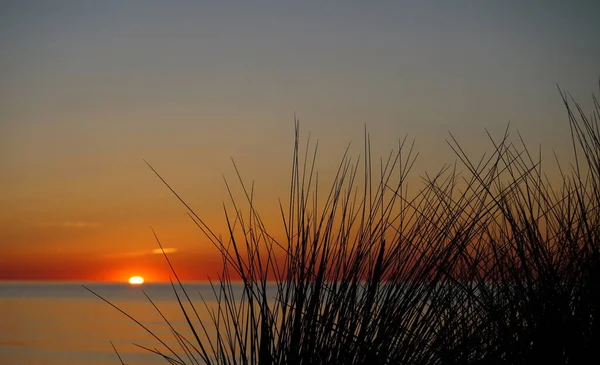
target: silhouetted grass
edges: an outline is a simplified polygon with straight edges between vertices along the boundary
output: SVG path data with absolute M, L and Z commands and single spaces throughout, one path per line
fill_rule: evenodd
M 599 105 L 595 97 L 593 114 L 587 117 L 578 105 L 561 92 L 570 124 L 576 161 L 566 169 L 561 166 L 561 181 L 550 181 L 542 168 L 541 156 L 533 157 L 519 136 L 511 139 L 508 128 L 499 141 L 489 136 L 492 152 L 476 160 L 468 157 L 452 134 L 447 142 L 459 161 L 440 170 L 437 174 L 421 176 L 420 190 L 408 187 L 408 176 L 417 156 L 412 145 L 401 139 L 397 150 L 374 166 L 367 132 L 363 157 L 356 161 L 344 153 L 331 186 L 324 192 L 315 169 L 317 147 L 301 150 L 299 130 L 296 124 L 288 203 L 279 205 L 285 234 L 283 240 L 273 237 L 255 208 L 253 186 L 247 186 L 238 174 L 243 200 L 237 199 L 229 184 L 232 210 L 224 209 L 228 230 L 224 239 L 211 230 L 157 172 L 152 169 L 189 210 L 189 216 L 221 253 L 224 266 L 218 281 L 212 284 L 218 304 L 216 309 L 191 300 L 173 268 L 173 288 L 189 328 L 185 337 L 163 317 L 172 332 L 177 348 L 156 337 L 165 349 L 147 349 L 175 364 L 380 364 L 584 363 L 596 357 L 600 336 L 598 320 L 600 305 L 600 148 Z M 234 290 L 232 282 L 239 277 L 244 285 L 241 293 Z M 203 323 L 198 312 L 208 311 L 213 323 Z M 208 324 L 220 329 L 213 334 L 207 329 Z

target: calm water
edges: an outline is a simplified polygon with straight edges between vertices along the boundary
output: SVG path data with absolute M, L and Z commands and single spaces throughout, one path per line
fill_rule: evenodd
M 161 349 L 158 341 L 132 321 L 82 287 L 80 283 L 0 283 L 0 364 L 28 365 L 43 364 L 47 365 L 84 364 L 98 365 L 103 364 L 120 365 L 119 361 L 109 341 L 114 344 L 126 364 L 165 364 L 166 362 L 157 356 L 137 347 L 133 343 Z M 146 284 L 136 287 L 125 284 L 86 284 L 86 285 L 121 308 L 155 332 L 162 338 L 172 338 L 168 328 L 160 316 L 143 294 L 142 289 L 146 292 L 172 324 L 188 338 L 192 339 L 170 284 Z M 200 301 L 200 293 L 211 308 L 216 305 L 210 285 L 201 283 L 184 284 L 198 310 L 200 317 L 210 322 L 207 310 Z

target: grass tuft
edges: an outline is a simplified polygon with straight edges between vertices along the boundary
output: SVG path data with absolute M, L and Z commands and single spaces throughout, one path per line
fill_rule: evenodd
M 443 167 L 437 174 L 421 176 L 419 189 L 409 188 L 408 178 L 417 156 L 407 139 L 399 140 L 399 148 L 374 166 L 370 152 L 370 139 L 365 130 L 364 156 L 353 160 L 346 149 L 330 186 L 324 192 L 316 170 L 317 146 L 301 151 L 299 126 L 296 120 L 288 203 L 279 205 L 284 234 L 281 240 L 270 234 L 254 204 L 254 187 L 246 185 L 234 164 L 243 198 L 238 200 L 226 180 L 233 210 L 223 209 L 228 229 L 224 239 L 212 231 L 150 164 L 152 170 L 187 208 L 191 218 L 222 255 L 223 269 L 218 281 L 211 283 L 218 305 L 217 310 L 204 303 L 212 323 L 205 323 L 200 317 L 201 303 L 193 303 L 165 254 L 174 276 L 173 289 L 189 330 L 185 337 L 163 317 L 179 347 L 172 347 L 136 320 L 161 343 L 165 350 L 148 349 L 173 364 L 510 364 L 546 363 L 579 364 L 597 356 L 597 346 L 600 342 L 600 105 L 594 96 L 593 112 L 588 117 L 577 103 L 560 90 L 568 117 L 576 162 L 565 171 L 560 165 L 561 181 L 550 181 L 544 171 L 540 151 L 536 157 L 519 136 L 511 137 L 509 127 L 500 139 L 488 135 L 492 153 L 473 160 L 450 133 L 448 144 L 457 157 L 457 163 Z M 234 277 L 242 279 L 242 292 L 234 288 Z M 219 329 L 213 335 L 208 329 L 208 325 Z

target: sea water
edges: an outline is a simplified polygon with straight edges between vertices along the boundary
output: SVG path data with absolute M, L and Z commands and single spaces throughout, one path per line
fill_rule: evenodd
M 112 344 L 116 349 L 125 364 L 167 364 L 164 359 L 143 349 L 135 344 L 169 353 L 164 346 L 141 326 L 83 287 L 81 283 L 0 282 L 0 364 L 15 365 L 63 365 L 68 364 L 121 365 Z M 167 324 L 143 293 L 145 292 L 174 328 L 193 343 L 193 336 L 170 284 L 143 284 L 139 286 L 113 283 L 90 283 L 85 285 L 140 322 L 177 352 L 181 352 Z M 183 283 L 193 303 L 201 320 L 206 323 L 209 336 L 214 334 L 215 328 L 211 326 L 210 311 L 217 307 L 216 297 L 209 283 Z M 242 285 L 234 284 L 233 289 L 239 295 Z M 195 314 L 191 311 L 191 317 L 195 318 Z M 184 304 L 188 300 L 182 297 Z

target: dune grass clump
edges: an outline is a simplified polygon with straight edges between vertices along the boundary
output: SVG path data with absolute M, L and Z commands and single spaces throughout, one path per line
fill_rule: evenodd
M 401 139 L 397 150 L 375 163 L 370 154 L 370 140 L 366 132 L 364 156 L 355 160 L 346 151 L 328 190 L 321 187 L 316 169 L 317 147 L 301 149 L 298 123 L 296 127 L 288 202 L 279 204 L 284 235 L 275 238 L 255 207 L 253 186 L 246 185 L 238 174 L 243 200 L 237 199 L 228 184 L 233 209 L 224 211 L 228 229 L 224 238 L 216 233 L 163 181 L 188 209 L 192 219 L 223 256 L 223 272 L 212 285 L 218 305 L 216 309 L 192 301 L 174 272 L 173 288 L 189 327 L 187 336 L 167 322 L 178 347 L 166 345 L 164 350 L 149 349 L 174 364 L 392 364 L 582 363 L 596 356 L 600 337 L 599 325 L 600 295 L 600 107 L 595 97 L 593 114 L 587 117 L 578 105 L 561 93 L 568 115 L 576 160 L 569 168 L 560 167 L 560 181 L 550 181 L 542 167 L 541 156 L 534 157 L 519 137 L 510 137 L 509 128 L 499 140 L 489 136 L 492 152 L 476 160 L 468 157 L 452 134 L 448 142 L 458 161 L 441 169 L 437 174 L 421 176 L 418 190 L 408 177 L 417 157 L 412 145 Z M 207 310 L 213 323 L 203 322 L 197 312 Z M 233 286 L 238 277 L 242 283 L 241 293 Z M 213 335 L 206 329 L 209 325 L 219 329 Z

